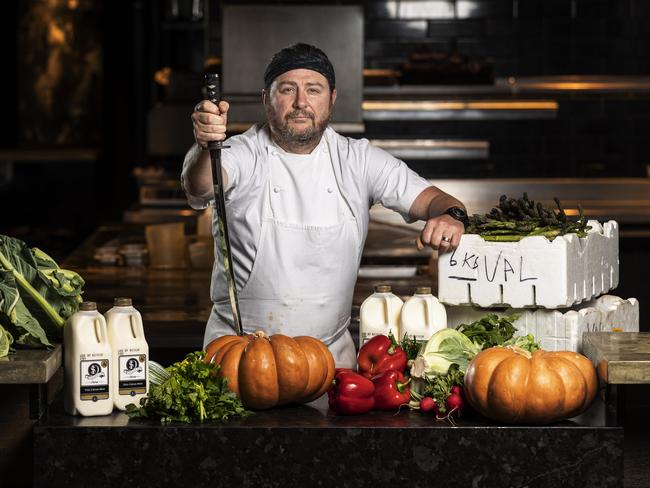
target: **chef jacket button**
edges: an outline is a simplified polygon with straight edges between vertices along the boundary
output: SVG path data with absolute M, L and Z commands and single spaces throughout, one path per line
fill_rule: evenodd
M 328 187 L 327 190 L 328 193 L 333 193 L 333 189 L 330 187 Z
M 278 186 L 274 186 L 273 190 L 275 193 L 279 193 L 280 189 Z

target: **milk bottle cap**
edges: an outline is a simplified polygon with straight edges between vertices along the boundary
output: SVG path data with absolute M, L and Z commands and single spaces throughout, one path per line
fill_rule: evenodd
M 89 301 L 85 301 L 80 303 L 79 309 L 82 311 L 96 311 L 97 307 L 96 302 Z
M 417 287 L 415 293 L 420 295 L 427 294 L 431 294 L 431 287 Z
M 127 306 L 132 306 L 132 299 L 127 297 L 119 297 L 114 299 L 114 306 L 118 306 L 122 307 Z
M 375 292 L 380 293 L 390 293 L 392 290 L 391 286 L 383 284 L 384 285 L 376 285 L 374 289 L 375 289 Z

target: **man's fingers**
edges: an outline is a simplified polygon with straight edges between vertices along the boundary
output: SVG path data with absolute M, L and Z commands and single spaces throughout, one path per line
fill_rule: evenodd
M 457 249 L 460 243 L 461 235 L 463 234 L 458 233 L 454 233 L 453 237 L 452 235 L 451 245 L 451 249 Z
M 215 104 L 208 100 L 203 100 L 196 104 L 194 108 L 194 112 L 203 112 L 218 115 L 221 113 L 219 109 Z M 221 103 L 226 103 L 225 101 Z
M 217 141 L 221 141 L 225 139 L 225 134 L 221 133 L 222 134 L 214 133 L 209 133 L 197 131 L 195 134 L 195 138 L 200 144 L 205 145 L 205 143 L 210 142 Z
M 433 233 L 435 229 L 435 225 L 430 222 L 432 221 L 428 221 L 422 231 L 420 235 L 421 242 L 425 245 L 425 246 L 430 244 Z
M 195 122 L 196 127 L 200 132 L 213 133 L 226 133 L 226 125 L 221 125 L 207 124 L 199 122 Z
M 440 251 L 444 251 L 448 246 L 449 242 L 442 240 L 443 235 L 444 227 L 438 225 L 432 235 L 430 244 L 432 248 Z M 447 237 L 449 236 L 444 236 Z
M 226 121 L 226 117 L 220 115 L 216 115 L 200 112 L 196 112 L 192 114 L 192 119 L 203 124 L 208 125 L 224 125 L 225 127 Z
M 228 112 L 229 108 L 229 103 L 225 101 L 220 101 L 218 107 L 220 114 L 224 115 Z
M 415 241 L 416 247 L 418 251 L 420 251 L 424 250 L 426 246 L 425 245 L 422 241 L 421 237 L 419 236 L 418 236 Z

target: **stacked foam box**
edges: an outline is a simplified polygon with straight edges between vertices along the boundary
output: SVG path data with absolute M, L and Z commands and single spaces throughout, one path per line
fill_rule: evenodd
M 448 319 L 448 327 L 456 327 L 463 323 L 467 324 L 477 320 L 489 313 L 505 316 L 517 315 L 518 317 L 514 322 L 518 335 L 533 334 L 544 350 L 570 350 L 582 352 L 582 333 L 595 331 L 612 332 L 619 331 L 630 332 L 639 331 L 639 303 L 634 297 L 626 300 L 610 295 L 605 295 L 566 310 L 530 309 L 497 309 L 489 310 L 465 306 L 446 306 Z
M 551 241 L 541 236 L 527 237 L 517 242 L 487 242 L 477 235 L 463 235 L 458 249 L 439 258 L 439 300 L 447 305 L 450 326 L 473 321 L 488 313 L 508 309 L 518 313 L 520 317 L 516 324 L 520 334 L 532 333 L 545 350 L 580 350 L 582 332 L 592 330 L 609 330 L 613 327 L 638 332 L 638 303 L 636 299 L 625 300 L 610 296 L 584 303 L 616 287 L 619 279 L 618 240 L 618 224 L 613 220 L 602 225 L 597 221 L 591 220 L 587 222 L 591 228 L 586 237 L 580 238 L 574 234 L 560 236 Z

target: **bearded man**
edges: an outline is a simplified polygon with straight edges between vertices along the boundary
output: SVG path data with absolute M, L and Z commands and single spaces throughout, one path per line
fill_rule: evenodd
M 398 212 L 408 221 L 427 221 L 420 237 L 423 243 L 443 252 L 457 248 L 466 220 L 466 211 L 461 202 L 430 184 L 390 154 L 369 144 L 367 139 L 353 139 L 339 135 L 328 125 L 337 96 L 334 69 L 325 53 L 310 44 L 294 44 L 275 54 L 265 70 L 262 98 L 268 122 L 255 125 L 243 134 L 229 138 L 222 159 L 226 206 L 242 323 L 246 334 L 262 328 L 267 334 L 308 335 L 320 339 L 331 349 L 338 367 L 354 367 L 356 360 L 355 346 L 348 330 L 355 282 L 368 229 L 370 207 L 377 202 Z M 208 142 L 225 140 L 228 103 L 222 100 L 218 106 L 204 99 L 197 104 L 192 115 L 195 143 L 184 158 L 182 182 L 191 207 L 206 208 L 214 198 Z M 213 308 L 206 327 L 204 346 L 217 337 L 235 333 L 222 260 L 217 259 L 213 271 L 211 289 Z M 213 225 L 215 240 L 219 242 L 217 225 Z

